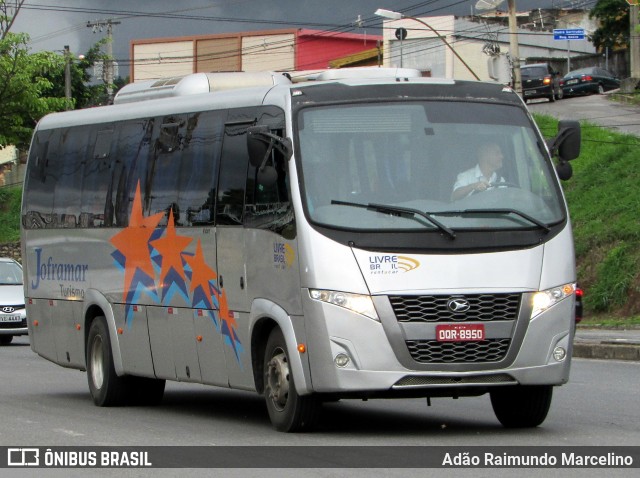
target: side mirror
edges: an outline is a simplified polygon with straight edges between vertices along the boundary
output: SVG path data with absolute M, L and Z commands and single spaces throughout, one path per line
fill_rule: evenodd
M 568 162 L 564 162 L 564 161 L 559 163 L 556 167 L 556 169 L 559 179 L 565 181 L 571 178 L 573 173 L 571 164 Z
M 561 120 L 558 124 L 558 134 L 557 136 L 560 140 L 558 147 L 558 155 L 561 161 L 567 161 L 575 159 L 579 156 L 581 147 L 581 128 L 579 122 L 570 120 Z
M 551 156 L 555 156 L 557 154 L 561 161 L 568 161 L 576 158 L 580 155 L 581 141 L 581 129 L 579 122 L 571 120 L 561 120 L 558 124 L 558 134 L 547 142 Z

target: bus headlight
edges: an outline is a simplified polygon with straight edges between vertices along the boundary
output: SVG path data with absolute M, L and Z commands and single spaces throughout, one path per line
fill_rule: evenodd
M 574 294 L 576 286 L 575 284 L 567 284 L 560 286 L 535 293 L 532 300 L 532 309 L 531 318 L 533 318 L 545 311 L 560 301 Z
M 327 290 L 309 289 L 309 294 L 312 299 L 332 304 L 347 309 L 375 320 L 379 320 L 371 298 L 369 295 L 354 294 L 344 292 Z

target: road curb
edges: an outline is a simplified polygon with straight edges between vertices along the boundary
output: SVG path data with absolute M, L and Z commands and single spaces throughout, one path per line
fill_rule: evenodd
M 579 358 L 602 359 L 607 359 L 631 361 L 640 361 L 640 344 L 610 343 L 605 342 L 595 343 L 575 342 L 573 346 L 573 357 Z

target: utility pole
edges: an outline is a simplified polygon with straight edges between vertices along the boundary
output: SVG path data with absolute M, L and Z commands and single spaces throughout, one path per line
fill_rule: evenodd
M 508 0 L 508 15 L 510 47 L 510 52 L 512 57 L 514 78 L 514 88 L 517 93 L 522 96 L 523 93 L 522 86 L 520 64 L 520 59 L 517 26 L 517 22 L 515 0 Z
M 109 104 L 113 99 L 114 64 L 113 59 L 113 26 L 122 23 L 108 19 L 109 20 L 91 22 L 87 22 L 87 27 L 92 28 L 93 32 L 101 31 L 106 27 L 107 36 L 106 49 L 105 54 L 106 58 L 103 63 L 103 79 L 106 85 Z
M 66 109 L 68 110 L 72 108 L 71 105 L 71 56 L 69 46 L 65 44 L 64 48 L 65 66 L 65 97 L 67 101 Z
M 630 77 L 636 79 L 640 79 L 640 47 L 639 14 L 640 10 L 639 9 L 638 1 L 632 2 L 629 1 L 630 7 L 629 16 L 630 14 Z

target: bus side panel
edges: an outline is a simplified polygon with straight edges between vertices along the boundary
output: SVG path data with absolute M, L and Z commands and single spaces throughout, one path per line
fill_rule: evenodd
M 54 334 L 57 351 L 58 363 L 64 366 L 83 369 L 85 368 L 84 346 L 84 333 L 81 326 L 82 322 L 80 317 L 81 311 L 81 302 L 58 300 L 52 300 L 50 303 L 52 329 Z
M 27 299 L 26 302 L 30 344 L 32 350 L 41 356 L 53 362 L 57 362 L 57 355 L 56 348 L 51 320 L 49 300 L 45 299 Z
M 198 309 L 193 311 L 194 319 L 194 331 L 196 335 L 197 345 L 197 352 L 200 368 L 202 382 L 206 384 L 228 387 L 229 383 L 227 376 L 227 368 L 224 350 L 223 337 L 220 332 L 220 321 L 218 311 L 206 309 Z
M 126 320 L 126 308 L 124 304 L 115 304 L 112 309 L 115 316 L 116 329 L 120 332 L 117 334 L 122 360 L 124 371 L 129 374 L 154 378 L 155 376 L 149 341 L 148 327 L 146 313 L 147 307 L 143 306 L 132 307 L 130 312 L 131 316 L 129 321 Z
M 153 363 L 156 376 L 163 379 L 176 380 L 176 369 L 174 359 L 175 354 L 174 349 L 176 345 L 174 340 L 172 340 L 171 329 L 169 323 L 169 315 L 166 307 L 150 307 L 147 308 L 147 313 L 150 345 L 153 358 Z

